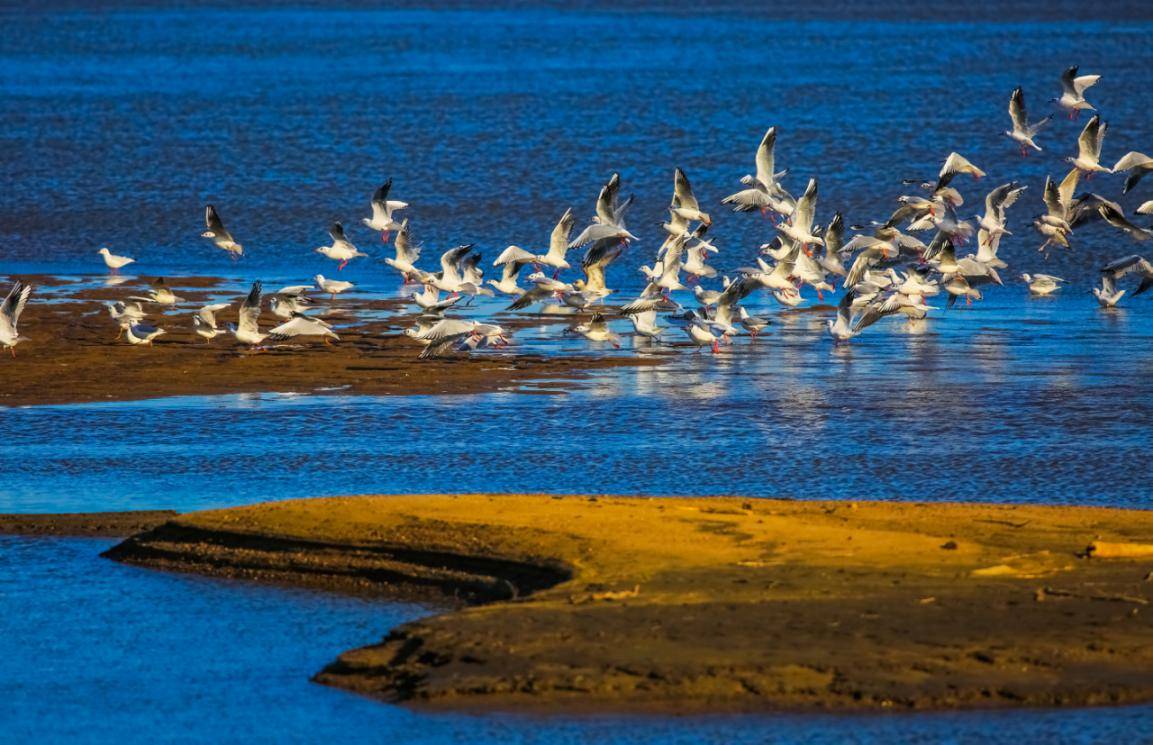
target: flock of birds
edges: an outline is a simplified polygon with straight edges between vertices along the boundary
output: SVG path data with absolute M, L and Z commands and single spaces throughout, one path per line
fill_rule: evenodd
M 820 300 L 838 284 L 843 292 L 826 330 L 836 343 L 845 343 L 882 318 L 899 315 L 919 323 L 934 309 L 929 300 L 945 292 L 949 308 L 961 298 L 968 304 L 982 299 L 982 286 L 1003 283 L 998 271 L 1008 267 L 997 253 L 1008 228 L 1008 212 L 1027 188 L 1013 180 L 986 193 L 983 213 L 967 221 L 958 214 L 964 202 L 956 177 L 984 178 L 985 172 L 957 152 L 950 153 L 933 181 L 904 180 L 913 193 L 897 197 L 898 206 L 886 220 L 848 226 L 855 234 L 846 240 L 846 225 L 839 211 L 824 225 L 817 224 L 818 180 L 812 177 L 798 198 L 781 183 L 789 171 L 776 169 L 777 129 L 768 129 L 755 154 L 755 173 L 741 178 L 742 189 L 720 201 L 737 212 L 759 213 L 773 222 L 777 234 L 748 265 L 710 290 L 704 283 L 719 278 L 709 259 L 720 251 L 708 233 L 713 221 L 696 197 L 687 175 L 678 167 L 662 241 L 650 264 L 638 268 L 648 281 L 640 295 L 610 311 L 629 320 L 637 336 L 659 343 L 671 326 L 679 327 L 694 347 L 715 351 L 741 333 L 756 337 L 771 321 L 751 314 L 741 303 L 761 289 L 787 310 L 803 304 L 802 288 L 811 287 Z M 578 220 L 569 208 L 553 228 L 547 250 L 537 253 L 511 244 L 491 264 L 499 279 L 485 279 L 480 254 L 467 244 L 444 252 L 435 271 L 417 267 L 423 251 L 410 240 L 408 220 L 396 218 L 409 204 L 390 198 L 391 179 L 374 192 L 365 226 L 393 244 L 394 254 L 383 261 L 419 290 L 410 296 L 420 313 L 405 335 L 424 346 L 422 358 L 509 344 L 509 332 L 499 325 L 455 316 L 454 311 L 479 295 L 512 297 L 508 310 L 577 313 L 586 319 L 566 331 L 619 346 L 620 336 L 610 328 L 606 271 L 637 238 L 625 225 L 632 197 L 622 198 L 620 176 L 615 173 L 600 190 L 592 220 L 573 237 Z M 1153 167 L 1153 156 L 1128 152 L 1110 168 L 1100 164 L 1107 124 L 1094 114 L 1081 131 L 1068 174 L 1059 182 L 1047 177 L 1043 193 L 1045 210 L 1031 224 L 1044 240 L 1039 251 L 1071 247 L 1075 228 L 1100 219 L 1139 243 L 1153 238 L 1153 229 L 1131 223 L 1118 203 L 1093 192 L 1076 194 L 1079 183 L 1098 173 L 1127 173 L 1121 193 L 1130 192 Z M 353 288 L 352 283 L 316 275 L 313 284 L 284 287 L 271 294 L 269 308 L 282 322 L 263 332 L 259 325 L 265 294 L 258 280 L 238 308 L 237 322 L 222 330 L 216 318 L 232 304 L 219 302 L 199 308 L 190 319 L 196 334 L 208 341 L 226 332 L 252 348 L 301 336 L 329 342 L 339 338 L 329 323 L 312 312 L 314 293 L 335 297 Z M 149 294 L 108 304 L 109 314 L 131 344 L 149 344 L 166 331 L 147 320 L 149 306 L 176 306 L 183 301 L 159 280 Z M 1132 254 L 1105 264 L 1093 292 L 1102 307 L 1113 308 L 1127 292 L 1118 282 L 1130 274 L 1140 279 L 1134 297 L 1153 287 L 1153 263 Z M 1043 150 L 1036 139 L 1053 116 L 1030 122 L 1021 87 L 1008 99 L 1011 128 L 1003 133 L 1019 147 L 1022 156 Z M 1051 101 L 1071 119 L 1094 109 L 1084 95 L 1100 78 L 1071 67 L 1061 76 L 1062 94 Z M 22 339 L 16 325 L 32 289 L 17 281 L 0 307 L 0 344 L 12 350 Z M 353 245 L 340 222 L 330 227 L 331 244 L 314 249 L 343 268 L 351 261 L 370 256 Z M 212 205 L 207 206 L 203 236 L 236 260 L 244 251 Z M 1050 274 L 1021 274 L 1033 295 L 1050 295 L 1066 282 Z M 135 261 L 102 248 L 99 253 L 113 274 Z M 583 248 L 580 278 L 564 281 L 560 274 L 571 269 L 570 252 Z M 672 296 L 687 291 L 694 297 L 690 308 Z M 1138 214 L 1153 215 L 1153 199 L 1136 208 Z M 957 252 L 976 237 L 976 253 Z

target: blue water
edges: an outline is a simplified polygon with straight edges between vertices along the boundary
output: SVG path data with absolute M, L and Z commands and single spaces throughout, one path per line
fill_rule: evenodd
M 1094 7 L 1080 3 L 852 4 L 826 1 L 803 5 L 653 3 L 628 11 L 616 4 L 473 6 L 216 3 L 193 10 L 166 3 L 45 3 L 0 7 L 0 276 L 42 273 L 71 277 L 68 292 L 100 281 L 99 245 L 136 257 L 141 275 L 224 276 L 226 295 L 254 280 L 297 282 L 333 266 L 309 250 L 325 242 L 328 221 L 342 218 L 359 246 L 380 253 L 360 223 L 373 188 L 391 175 L 431 267 L 440 248 L 472 241 L 490 258 L 511 242 L 539 249 L 565 207 L 587 218 L 600 184 L 616 169 L 637 199 L 629 224 L 642 239 L 608 275 L 622 297 L 640 286 L 632 267 L 651 258 L 676 164 L 685 168 L 712 216 L 722 271 L 745 265 L 772 232 L 760 217 L 728 214 L 716 202 L 736 188 L 767 125 L 779 126 L 778 159 L 794 189 L 821 176 L 820 221 L 840 209 L 849 223 L 887 216 L 905 177 L 930 178 L 948 151 L 959 150 L 990 173 L 980 185 L 961 179 L 969 215 L 992 185 L 1019 178 L 1031 188 L 1010 213 L 1006 280 L 972 309 L 937 313 L 921 334 L 885 321 L 842 349 L 821 334 L 827 312 L 788 315 L 754 298 L 752 307 L 775 318 L 769 333 L 715 357 L 627 342 L 619 351 L 560 336 L 554 324 L 520 330 L 513 351 L 668 356 L 662 367 L 598 373 L 564 395 L 364 398 L 262 395 L 0 410 L 6 464 L 0 471 L 0 512 L 78 511 L 158 507 L 183 510 L 320 494 L 459 490 L 1033 501 L 1150 507 L 1144 470 L 1153 426 L 1153 306 L 1143 297 L 1103 314 L 1087 293 L 1099 264 L 1135 249 L 1124 236 L 1098 225 L 1077 229 L 1074 249 L 1041 260 L 1031 228 L 1045 174 L 1063 175 L 1081 124 L 1057 120 L 1038 138 L 1046 153 L 1023 160 L 1002 136 L 1008 92 L 1023 84 L 1034 119 L 1042 115 L 1066 64 L 1104 75 L 1089 96 L 1110 123 L 1103 162 L 1153 146 L 1153 127 L 1140 94 L 1153 82 L 1152 8 L 1143 2 Z M 1140 741 L 1153 723 L 1151 708 L 900 717 L 529 718 L 415 714 L 309 684 L 307 678 L 342 649 L 373 641 L 421 608 L 148 572 L 100 560 L 101 541 L 0 539 L 0 740 L 222 739 L 307 740 L 331 737 L 442 742 L 1024 741 Z M 204 202 L 214 202 L 248 251 L 236 266 L 199 237 Z M 396 275 L 366 259 L 344 271 L 367 297 L 396 295 Z M 1042 270 L 1072 280 L 1058 298 L 1030 301 L 1015 276 Z M 1116 198 L 1122 178 L 1105 176 L 1084 186 Z M 1128 210 L 1153 196 L 1153 184 L 1119 200 Z M 483 301 L 469 315 L 492 318 L 502 305 Z
M 420 609 L 325 594 L 167 574 L 114 564 L 95 556 L 112 542 L 92 539 L 29 539 L 0 537 L 0 634 L 4 652 L 0 668 L 0 738 L 5 742 L 105 742 L 146 741 L 313 742 L 332 739 L 432 743 L 497 743 L 888 742 L 914 737 L 923 742 L 973 742 L 1004 737 L 1020 741 L 1137 742 L 1153 716 L 1149 706 L 1100 710 L 895 716 L 597 717 L 564 715 L 541 717 L 417 713 L 309 683 L 306 678 L 345 649 L 378 639 L 386 629 Z

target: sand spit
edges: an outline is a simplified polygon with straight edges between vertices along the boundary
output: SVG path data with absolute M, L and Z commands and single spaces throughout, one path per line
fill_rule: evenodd
M 458 609 L 397 627 L 380 643 L 344 653 L 315 677 L 317 681 L 395 702 L 465 709 L 715 711 L 801 709 L 908 709 L 1108 704 L 1153 699 L 1152 557 L 1141 548 L 1153 541 L 1153 512 L 1091 508 L 953 504 L 866 503 L 516 495 L 422 495 L 301 500 L 182 515 L 107 552 L 114 559 L 154 567 L 346 589 L 421 594 L 455 602 Z M 1117 559 L 1094 557 L 1097 543 Z

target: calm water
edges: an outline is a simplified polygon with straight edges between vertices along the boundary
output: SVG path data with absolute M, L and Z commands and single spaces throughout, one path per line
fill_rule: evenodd
M 1041 261 L 1030 228 L 1046 173 L 1063 174 L 1080 125 L 1056 120 L 1039 140 L 1047 152 L 1023 161 L 1001 136 L 1009 90 L 1023 84 L 1033 116 L 1041 116 L 1066 64 L 1105 76 L 1089 96 L 1110 123 L 1103 162 L 1153 146 L 1153 127 L 1140 94 L 1153 83 L 1150 7 L 1132 2 L 1103 10 L 1069 2 L 1046 6 L 975 3 L 956 8 L 819 3 L 796 7 L 662 3 L 630 16 L 612 5 L 376 9 L 359 4 L 271 9 L 260 3 L 228 3 L 192 11 L 162 4 L 58 3 L 0 7 L 0 161 L 7 180 L 0 206 L 0 275 L 46 272 L 92 283 L 100 244 L 137 257 L 142 274 L 227 276 L 230 293 L 254 279 L 296 281 L 332 267 L 309 249 L 325 242 L 327 222 L 342 218 L 363 249 L 376 244 L 357 224 L 377 183 L 391 174 L 431 262 L 441 247 L 473 241 L 491 258 L 509 242 L 538 248 L 566 206 L 586 217 L 602 181 L 615 169 L 638 199 L 630 224 L 643 239 L 608 276 L 623 295 L 638 288 L 634 266 L 651 257 L 675 165 L 684 166 L 713 215 L 722 271 L 746 264 L 770 232 L 760 218 L 724 213 L 716 202 L 735 189 L 766 126 L 779 125 L 778 161 L 798 190 L 810 174 L 821 176 L 820 220 L 840 208 L 850 223 L 888 215 L 903 177 L 930 177 L 949 150 L 960 150 L 991 174 L 981 185 L 963 181 L 967 213 L 979 209 L 985 188 L 1016 177 L 1031 187 L 1012 213 L 1001 256 L 1019 271 L 1048 271 L 1073 281 L 1059 298 L 1030 302 L 1017 282 L 991 291 L 974 309 L 941 314 L 920 334 L 882 323 L 849 347 L 835 350 L 821 334 L 825 314 L 778 315 L 768 336 L 715 357 L 632 344 L 617 352 L 560 336 L 546 325 L 518 333 L 520 349 L 561 354 L 670 354 L 665 367 L 600 374 L 570 394 L 381 399 L 269 395 L 0 410 L 6 466 L 0 470 L 0 511 L 33 512 L 165 507 L 183 510 L 317 494 L 459 490 L 1043 501 L 1150 507 L 1145 471 L 1153 422 L 1153 304 L 1137 297 L 1116 313 L 1101 313 L 1087 292 L 1097 265 L 1134 249 L 1127 238 L 1095 225 L 1076 231 L 1076 250 Z M 97 559 L 102 542 L 0 539 L 0 739 L 121 739 L 159 730 L 175 737 L 314 739 L 328 735 L 454 742 L 1037 740 L 1140 740 L 1153 722 L 1152 709 L 866 718 L 534 719 L 416 715 L 308 684 L 306 678 L 340 650 L 370 641 L 420 609 L 140 571 Z M 199 237 L 204 202 L 214 201 L 249 253 L 235 266 Z M 396 278 L 369 260 L 344 272 L 368 295 L 396 294 Z M 1121 177 L 1103 177 L 1088 187 L 1116 197 Z M 1145 182 L 1123 204 L 1153 199 Z M 472 313 L 490 317 L 501 305 L 481 302 Z

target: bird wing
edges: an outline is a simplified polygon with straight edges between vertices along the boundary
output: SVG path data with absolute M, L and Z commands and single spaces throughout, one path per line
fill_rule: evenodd
M 770 206 L 771 200 L 764 184 L 758 182 L 751 188 L 740 191 L 724 198 L 721 203 L 725 205 L 733 205 L 734 212 L 750 212 Z
M 333 222 L 328 231 L 330 236 L 334 243 L 345 242 L 347 241 L 343 227 L 340 222 Z
M 1080 159 L 1096 162 L 1100 154 L 1100 147 L 1104 134 L 1104 129 L 1099 116 L 1093 116 L 1087 123 L 1078 138 L 1078 155 Z
M 574 226 L 575 222 L 575 217 L 570 207 L 562 216 L 550 234 L 550 243 L 549 254 L 563 259 L 569 247 L 569 237 Z
M 603 186 L 598 196 L 596 207 L 596 215 L 600 222 L 604 224 L 615 225 L 617 218 L 617 197 L 619 192 L 620 182 L 620 174 L 614 172 L 607 183 Z
M 289 320 L 275 327 L 268 332 L 268 337 L 274 340 L 282 340 L 297 336 L 336 336 L 332 332 L 329 325 L 322 320 L 302 315 L 297 315 Z
M 1123 214 L 1114 204 L 1103 203 L 1098 206 L 1097 210 L 1101 217 L 1109 224 L 1125 232 L 1138 242 L 1142 242 L 1153 238 L 1153 232 L 1141 228 L 1128 221 Z
M 775 180 L 775 144 L 777 132 L 775 126 L 769 128 L 763 138 L 756 152 L 756 179 L 759 183 L 767 188 L 772 186 Z
M 521 264 L 536 262 L 536 257 L 532 254 L 524 249 L 514 245 L 510 245 L 501 253 L 493 263 L 493 266 L 500 266 L 510 264 Z
M 812 227 L 818 193 L 817 178 L 811 178 L 805 191 L 797 203 L 791 219 L 793 225 L 802 228 L 807 231 Z
M 214 206 L 210 204 L 206 206 L 206 212 L 205 217 L 208 230 L 219 236 L 226 231 L 222 221 Z
M 393 182 L 391 176 L 387 181 L 377 188 L 372 197 L 372 203 L 374 210 L 374 217 L 377 206 L 387 214 L 387 209 L 388 196 Z
M 1126 171 L 1137 167 L 1148 168 L 1153 168 L 1153 158 L 1139 152 L 1131 151 L 1118 160 L 1112 169 L 1115 172 Z
M 441 257 L 440 262 L 444 278 L 448 281 L 455 279 L 460 279 L 459 265 L 462 259 L 470 252 L 474 244 L 469 244 L 455 247 L 444 252 Z
M 1072 79 L 1072 85 L 1073 91 L 1077 96 L 1082 96 L 1085 90 L 1097 83 L 1100 78 L 1100 75 L 1085 75 L 1083 76 L 1077 76 Z
M 31 292 L 32 286 L 16 281 L 0 306 L 0 323 L 5 326 L 6 335 L 16 337 L 16 325 Z
M 1063 218 L 1071 208 L 1073 200 L 1073 194 L 1079 182 L 1081 171 L 1073 167 L 1057 188 L 1059 196 L 1059 202 L 1062 206 L 1062 211 L 1056 215 Z
M 1012 122 L 1014 131 L 1021 132 L 1027 132 L 1028 128 L 1027 114 L 1022 87 L 1016 87 L 1012 93 L 1009 104 L 1009 112 Z
M 842 213 L 836 212 L 830 222 L 825 231 L 823 236 L 826 252 L 831 255 L 840 253 L 844 247 L 844 227 Z
M 394 246 L 397 260 L 406 262 L 413 265 L 420 258 L 420 248 L 411 243 L 408 227 L 408 219 L 403 220 L 394 240 Z
M 1071 66 L 1062 73 L 1061 82 L 1063 92 L 1074 96 L 1078 96 L 1079 92 L 1076 87 L 1075 82 L 1078 70 L 1078 66 Z
M 258 322 L 261 311 L 262 293 L 262 282 L 258 280 L 253 283 L 249 293 L 239 308 L 238 323 L 238 329 L 245 332 L 258 333 Z
M 684 171 L 678 167 L 675 169 L 674 178 L 674 199 L 679 200 L 679 205 L 684 208 L 688 209 L 699 210 L 699 204 L 693 192 L 690 181 Z

